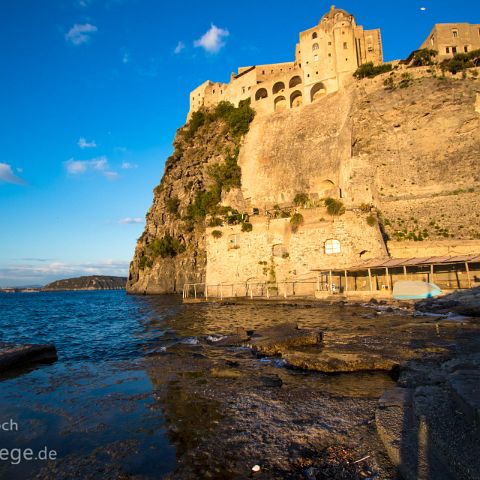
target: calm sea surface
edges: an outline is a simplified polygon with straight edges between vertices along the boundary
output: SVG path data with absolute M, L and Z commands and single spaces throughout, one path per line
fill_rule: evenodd
M 36 452 L 46 449 L 57 453 L 56 461 L 15 461 L 12 454 L 8 460 L 0 460 L 0 479 L 66 478 L 160 478 L 176 469 L 178 459 L 195 447 L 209 429 L 213 432 L 218 424 L 216 412 L 210 412 L 210 401 L 195 400 L 178 382 L 180 377 L 186 387 L 194 383 L 202 387 L 209 379 L 208 372 L 212 365 L 225 365 L 225 349 L 210 349 L 204 340 L 208 335 L 234 332 L 237 327 L 252 329 L 294 320 L 302 327 L 334 330 L 360 318 L 347 309 L 334 306 L 319 308 L 295 308 L 279 305 L 182 305 L 180 297 L 168 296 L 148 297 L 127 295 L 122 291 L 99 291 L 95 292 L 60 292 L 0 294 L 0 341 L 19 343 L 53 343 L 57 347 L 58 361 L 0 379 L 0 425 L 12 419 L 18 426 L 18 431 L 0 430 L 0 449 L 31 449 Z M 372 396 L 379 396 L 382 390 L 391 380 L 384 377 L 368 377 L 343 384 L 337 379 L 312 377 L 308 380 L 336 397 L 348 389 L 348 395 L 361 398 L 365 393 L 367 382 L 373 387 Z M 242 388 L 249 388 L 249 378 L 255 379 L 264 374 L 275 375 L 276 365 L 255 358 L 241 347 L 238 351 L 229 351 L 228 356 L 236 355 L 235 366 L 238 362 L 249 373 Z M 306 376 L 285 373 L 283 379 L 295 388 L 296 382 L 306 383 Z M 210 366 L 202 373 L 200 363 L 207 360 Z M 363 322 L 372 323 L 378 320 L 367 318 Z M 338 415 L 331 422 L 340 422 Z
M 35 451 L 46 447 L 57 452 L 59 459 L 77 457 L 79 464 L 99 448 L 98 455 L 105 455 L 107 464 L 119 450 L 124 453 L 124 471 L 133 474 L 148 474 L 154 472 L 158 476 L 175 468 L 175 450 L 166 436 L 161 409 L 155 407 L 151 394 L 152 388 L 151 380 L 143 367 L 142 360 L 157 349 L 176 341 L 176 335 L 166 327 L 166 319 L 176 315 L 183 308 L 176 298 L 164 297 L 153 299 L 129 296 L 122 291 L 100 291 L 96 292 L 64 292 L 0 294 L 0 341 L 20 343 L 54 343 L 58 349 L 58 362 L 42 366 L 24 374 L 0 381 L 0 423 L 12 419 L 18 424 L 18 432 L 0 431 L 0 448 L 31 448 Z M 11 461 L 1 461 L 0 466 L 0 478 L 30 478 L 44 466 L 46 462 L 22 462 L 14 466 Z M 109 452 L 109 445 L 114 445 L 116 452 Z

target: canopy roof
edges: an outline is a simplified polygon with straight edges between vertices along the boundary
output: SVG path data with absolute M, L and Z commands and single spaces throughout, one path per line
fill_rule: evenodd
M 356 271 L 361 271 L 370 269 L 391 268 L 407 266 L 415 266 L 444 264 L 469 263 L 480 263 L 480 254 L 470 254 L 468 255 L 446 256 L 420 257 L 412 258 L 401 258 L 393 259 L 389 258 L 377 259 L 370 259 L 354 266 L 342 268 L 317 268 L 311 270 L 313 271 L 344 271 L 346 270 L 351 272 Z

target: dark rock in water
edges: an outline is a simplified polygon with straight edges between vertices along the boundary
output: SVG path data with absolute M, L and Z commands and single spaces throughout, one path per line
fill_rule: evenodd
M 31 365 L 37 363 L 48 363 L 57 360 L 57 354 L 55 346 L 51 344 L 29 344 L 23 345 L 0 342 L 0 373 L 17 368 Z
M 248 343 L 254 351 L 268 356 L 275 355 L 280 355 L 290 348 L 295 347 L 319 345 L 322 341 L 322 333 L 317 330 L 302 330 L 298 329 L 297 325 L 293 323 L 284 323 L 271 328 L 261 329 L 257 333 Z

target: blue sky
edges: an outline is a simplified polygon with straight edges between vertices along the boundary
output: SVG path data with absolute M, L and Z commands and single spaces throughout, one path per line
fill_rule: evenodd
M 228 81 L 230 73 L 240 66 L 292 60 L 299 32 L 316 24 L 331 2 L 308 0 L 300 2 L 245 0 L 241 2 L 209 1 L 164 2 L 157 0 L 0 0 L 0 146 L 0 286 L 41 284 L 54 279 L 93 273 L 126 275 L 137 237 L 142 233 L 144 216 L 152 201 L 152 190 L 160 180 L 176 129 L 184 123 L 188 108 L 188 92 L 205 80 Z M 399 2 L 344 0 L 336 5 L 351 12 L 365 28 L 381 27 L 385 60 L 404 58 L 424 40 L 435 22 L 480 22 L 480 5 L 472 0 L 458 0 L 453 4 L 443 0 L 403 0 Z

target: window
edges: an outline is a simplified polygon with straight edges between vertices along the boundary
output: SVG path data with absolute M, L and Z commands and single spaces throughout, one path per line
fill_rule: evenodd
M 431 39 L 430 37 L 430 42 L 433 47 L 434 43 L 434 35 L 432 35 Z
M 446 52 L 447 54 L 450 53 L 450 48 L 448 47 L 446 47 Z
M 318 35 L 317 34 L 315 31 L 312 35 L 312 39 L 316 39 Z
M 325 254 L 331 254 L 340 253 L 341 251 L 340 242 L 334 239 L 330 239 L 325 242 L 324 246 L 325 250 Z
M 468 51 L 468 46 L 464 46 L 464 52 L 467 53 Z
M 454 46 L 452 48 L 452 53 L 455 54 L 457 53 L 457 48 L 458 47 Z
M 328 56 L 331 57 L 331 53 L 328 53 Z
M 332 44 L 332 42 L 328 42 L 328 45 L 331 46 Z
M 263 69 L 262 74 L 265 75 L 265 70 L 264 71 Z
M 314 61 L 318 61 L 318 55 L 314 55 Z
M 348 49 L 348 43 L 346 42 L 343 43 L 343 48 L 346 49 Z
M 454 29 L 453 31 L 452 29 L 452 34 L 454 38 L 457 38 L 458 36 L 458 30 Z
M 315 51 L 319 49 L 319 47 L 318 43 L 314 43 L 312 46 L 312 51 Z
M 238 234 L 233 234 L 228 236 L 228 249 L 236 249 L 240 248 L 240 235 Z

